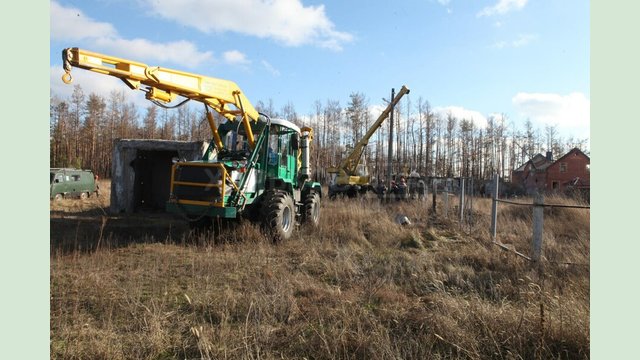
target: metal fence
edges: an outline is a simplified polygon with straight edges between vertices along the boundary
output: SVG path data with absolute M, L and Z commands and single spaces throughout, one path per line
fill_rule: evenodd
M 458 220 L 462 228 L 468 228 L 470 231 L 473 224 L 473 200 L 478 194 L 478 190 L 475 185 L 481 182 L 471 177 L 463 177 L 459 178 L 433 179 L 431 189 L 432 200 L 431 203 L 431 213 L 437 214 L 437 194 L 441 195 L 442 203 L 441 214 L 448 219 L 452 209 L 457 210 L 456 214 Z M 441 182 L 443 182 L 447 185 L 441 187 Z M 457 209 L 455 207 L 454 203 L 457 199 Z M 453 183 L 457 186 L 449 186 Z
M 492 200 L 491 229 L 491 239 L 494 244 L 506 250 L 513 251 L 515 254 L 532 262 L 539 263 L 541 258 L 543 246 L 544 212 L 544 208 L 565 208 L 590 209 L 590 206 L 582 205 L 544 204 L 544 197 L 541 193 L 534 196 L 533 203 L 525 203 L 499 199 L 499 177 L 495 174 L 493 183 Z M 497 226 L 498 204 L 500 203 L 512 205 L 532 207 L 532 239 L 530 256 L 516 251 L 501 243 L 497 238 Z M 589 265 L 587 264 L 572 264 L 575 265 Z

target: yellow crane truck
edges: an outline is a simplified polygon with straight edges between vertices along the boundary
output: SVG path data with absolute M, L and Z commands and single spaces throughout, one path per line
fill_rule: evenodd
M 404 95 L 409 93 L 410 91 L 404 84 L 401 89 L 391 101 L 378 118 L 368 130 L 366 134 L 362 137 L 350 152 L 341 162 L 337 167 L 328 168 L 327 171 L 330 175 L 329 197 L 332 198 L 338 195 L 345 195 L 349 197 L 355 197 L 359 194 L 363 194 L 370 190 L 374 190 L 371 184 L 371 178 L 366 168 L 366 164 L 361 163 L 364 151 L 370 139 L 373 135 L 380 127 L 384 121 L 389 115 L 393 108 L 400 100 Z

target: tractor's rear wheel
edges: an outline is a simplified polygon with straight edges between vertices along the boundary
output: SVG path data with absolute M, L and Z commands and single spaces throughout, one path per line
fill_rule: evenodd
M 320 197 L 318 193 L 314 192 L 310 192 L 305 198 L 303 204 L 304 208 L 303 219 L 304 223 L 308 224 L 316 228 L 319 224 L 320 214 Z
M 278 242 L 287 240 L 292 236 L 295 225 L 295 218 L 296 212 L 294 203 L 292 198 L 288 193 L 281 191 L 270 191 L 266 193 L 262 203 L 262 213 L 263 225 L 272 237 L 274 242 Z

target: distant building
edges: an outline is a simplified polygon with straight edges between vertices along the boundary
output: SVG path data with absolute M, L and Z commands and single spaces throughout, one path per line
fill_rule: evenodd
M 531 195 L 537 192 L 544 193 L 565 193 L 571 191 L 589 192 L 590 188 L 590 158 L 580 150 L 578 148 L 574 148 L 558 159 L 553 161 L 551 152 L 547 152 L 546 156 L 538 154 L 528 161 L 513 171 L 511 177 L 513 185 L 526 194 Z

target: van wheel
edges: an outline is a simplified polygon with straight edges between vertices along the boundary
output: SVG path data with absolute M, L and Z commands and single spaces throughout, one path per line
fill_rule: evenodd
M 80 197 L 83 201 L 84 200 L 88 198 L 88 193 L 84 192 L 82 193 L 81 193 Z
M 61 201 L 63 199 L 63 195 L 59 193 L 58 193 L 54 195 L 54 200 L 57 201 Z

